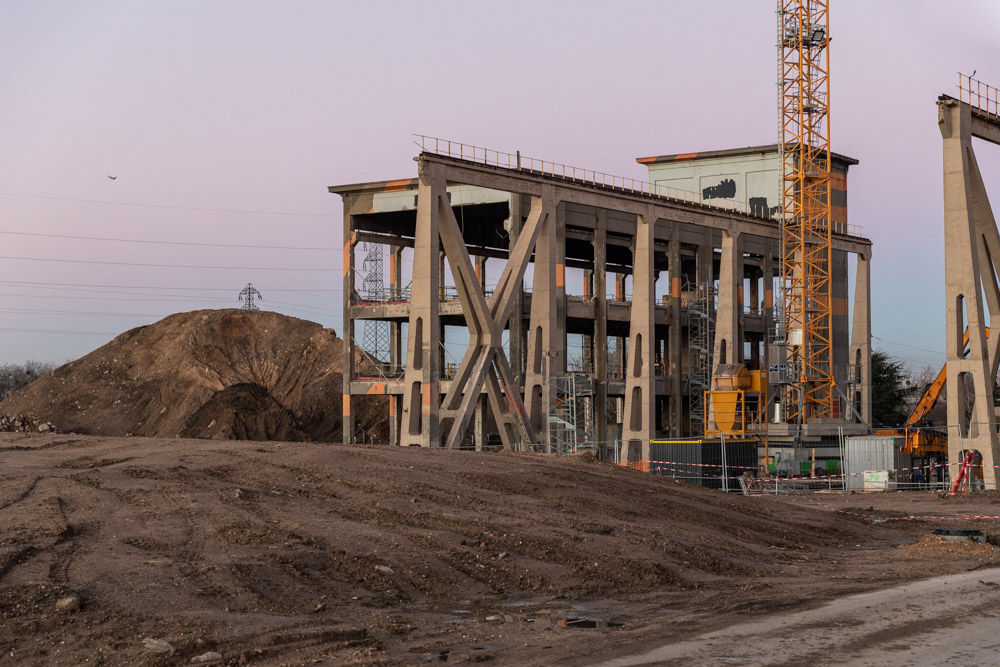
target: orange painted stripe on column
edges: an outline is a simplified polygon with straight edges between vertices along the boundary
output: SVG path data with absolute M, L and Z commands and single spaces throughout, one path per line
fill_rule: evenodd
M 773 308 L 773 290 L 767 288 L 764 293 L 764 308 Z
M 849 314 L 848 301 L 846 298 L 833 298 L 832 301 L 831 310 L 833 315 L 842 316 L 846 316 Z
M 383 382 L 377 382 L 372 384 L 372 385 L 366 393 L 370 395 L 379 394 L 385 394 L 386 384 Z
M 350 416 L 351 412 L 351 401 L 350 394 L 343 394 L 343 416 Z
M 431 388 L 429 384 L 423 384 L 421 390 L 421 414 L 430 414 L 431 400 Z
M 397 278 L 396 273 L 397 269 L 396 262 L 396 257 L 394 252 L 390 252 L 389 257 L 389 278 L 391 283 L 395 284 Z
M 744 292 L 742 283 L 741 285 L 737 285 L 736 294 L 737 292 L 737 303 L 742 306 L 744 302 Z
M 556 263 L 556 287 L 565 287 L 565 265 L 561 263 Z
M 679 298 L 681 295 L 681 281 L 680 277 L 673 277 L 671 281 L 671 296 L 674 298 Z
M 388 412 L 389 416 L 395 416 L 395 405 L 396 401 L 394 400 L 390 400 L 389 403 L 389 407 Z

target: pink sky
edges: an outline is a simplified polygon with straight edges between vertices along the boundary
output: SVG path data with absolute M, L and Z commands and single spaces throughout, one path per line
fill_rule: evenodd
M 340 199 L 326 192 L 327 185 L 415 176 L 413 133 L 435 135 L 627 176 L 645 176 L 634 157 L 772 143 L 777 139 L 775 3 L 740 0 L 671 2 L 241 2 L 4 2 L 0 29 L 0 257 L 0 363 L 31 358 L 60 361 L 81 356 L 120 332 L 182 310 L 240 305 L 235 296 L 250 281 L 265 295 L 261 306 L 330 325 L 340 331 Z M 831 0 L 833 149 L 862 161 L 850 174 L 849 216 L 874 242 L 874 344 L 918 366 L 943 363 L 944 317 L 940 143 L 934 102 L 939 93 L 953 93 L 959 69 L 1000 87 L 1000 5 L 986 0 L 958 2 Z M 981 145 L 979 159 L 1000 203 L 1000 147 Z M 148 244 L 32 236 L 23 233 L 211 244 L 216 246 Z M 301 249 L 236 248 L 231 245 L 288 246 Z M 69 200 L 125 202 L 148 206 L 122 206 Z

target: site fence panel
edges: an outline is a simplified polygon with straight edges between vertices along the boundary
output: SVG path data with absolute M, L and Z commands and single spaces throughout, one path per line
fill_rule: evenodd
M 759 441 L 755 439 L 704 439 L 651 441 L 649 470 L 653 474 L 679 479 L 710 488 L 740 492 L 740 485 L 736 480 L 747 472 L 755 473 L 759 462 Z

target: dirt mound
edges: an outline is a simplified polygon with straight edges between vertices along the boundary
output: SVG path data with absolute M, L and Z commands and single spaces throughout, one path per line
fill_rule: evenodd
M 343 347 L 335 332 L 315 323 L 272 312 L 228 309 L 196 311 L 172 315 L 154 324 L 128 331 L 86 356 L 59 368 L 0 402 L 0 413 L 40 415 L 66 432 L 108 435 L 175 436 L 207 429 L 214 418 L 213 432 L 197 434 L 237 438 L 239 433 L 273 433 L 275 438 L 297 439 L 296 430 L 315 441 L 339 441 L 342 423 L 340 394 Z M 247 384 L 259 386 L 267 396 L 241 389 L 219 396 L 226 388 Z M 222 418 L 229 410 L 244 406 L 264 412 Z M 381 417 L 386 410 L 370 409 L 361 413 Z M 203 422 L 194 418 L 200 413 L 209 419 Z M 373 425 L 362 422 L 359 427 L 373 429 Z
M 262 386 L 252 383 L 245 383 L 230 386 L 216 393 L 197 410 L 181 433 L 181 437 L 218 439 L 304 441 L 309 439 L 295 415 L 283 406 Z

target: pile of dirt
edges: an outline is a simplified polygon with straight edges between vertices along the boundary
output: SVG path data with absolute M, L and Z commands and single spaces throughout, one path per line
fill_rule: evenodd
M 275 440 L 300 442 L 310 440 L 297 416 L 283 406 L 263 386 L 252 383 L 243 383 L 228 387 L 216 393 L 194 413 L 181 433 L 181 437 L 264 441 Z
M 225 309 L 174 314 L 156 323 L 125 332 L 106 345 L 32 383 L 0 403 L 0 413 L 39 415 L 59 426 L 62 431 L 98 435 L 184 436 L 197 437 L 335 441 L 341 439 L 342 342 L 333 330 L 314 323 L 272 312 Z M 358 426 L 379 437 L 386 428 L 384 397 L 363 397 Z
M 734 496 L 580 457 L 298 443 L 293 444 L 48 435 L 0 434 L 0 654 L 15 664 L 186 664 L 208 651 L 219 652 L 226 664 L 411 664 L 489 660 L 494 664 L 592 664 L 597 654 L 694 633 L 724 623 L 928 576 L 996 564 L 1000 549 L 982 549 L 969 554 L 920 546 L 901 552 L 897 544 L 914 541 L 934 528 L 907 524 L 878 525 L 829 510 L 792 505 L 780 498 Z M 146 648 L 151 638 L 167 643 L 177 651 L 168 661 Z

